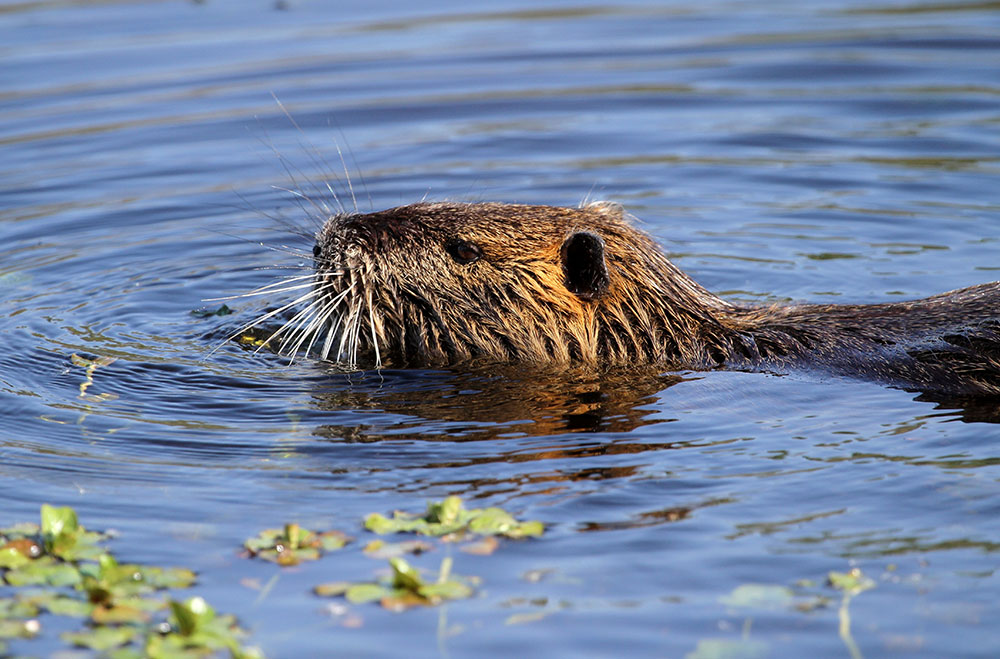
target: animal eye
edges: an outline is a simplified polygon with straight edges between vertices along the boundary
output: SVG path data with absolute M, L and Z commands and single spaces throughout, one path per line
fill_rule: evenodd
M 322 250 L 321 245 L 318 244 L 314 245 L 313 250 L 314 257 L 318 258 L 322 254 Z
M 482 256 L 482 251 L 480 247 L 474 243 L 459 239 L 451 239 L 445 246 L 446 250 L 457 263 L 465 265 L 479 260 Z

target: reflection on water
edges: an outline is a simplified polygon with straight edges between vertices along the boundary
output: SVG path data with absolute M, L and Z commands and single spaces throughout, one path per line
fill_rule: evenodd
M 417 417 L 413 422 L 396 424 L 391 435 L 367 437 L 356 433 L 353 428 L 322 427 L 323 436 L 349 437 L 354 441 L 375 441 L 383 439 L 413 439 L 406 431 L 413 428 L 422 428 L 419 435 L 429 440 L 426 429 L 428 422 L 444 422 L 440 438 L 449 441 L 476 441 L 521 435 L 544 436 L 576 432 L 624 433 L 650 423 L 662 423 L 663 419 L 651 418 L 652 409 L 641 407 L 654 401 L 657 393 L 684 380 L 680 375 L 643 373 L 641 369 L 597 373 L 583 369 L 550 369 L 492 365 L 479 369 L 433 372 L 384 371 L 351 379 L 350 391 L 320 394 L 316 398 L 320 409 L 375 409 Z
M 947 412 L 949 416 L 956 410 L 963 421 L 970 422 L 1000 423 L 1000 397 L 949 397 L 923 393 L 916 397 L 915 400 L 935 403 L 935 409 L 943 410 Z

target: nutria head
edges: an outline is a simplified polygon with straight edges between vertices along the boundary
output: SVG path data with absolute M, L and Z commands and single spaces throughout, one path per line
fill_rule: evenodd
M 297 335 L 318 349 L 321 356 L 350 364 L 416 366 L 449 364 L 474 359 L 533 362 L 646 362 L 671 360 L 712 365 L 718 362 L 705 347 L 721 328 L 713 313 L 728 307 L 673 266 L 648 236 L 632 227 L 617 204 L 598 202 L 579 208 L 500 204 L 420 203 L 367 214 L 344 214 L 329 219 L 316 238 L 314 293 Z
M 914 301 L 869 305 L 735 306 L 711 294 L 670 263 L 651 238 L 631 225 L 617 204 L 600 202 L 576 208 L 489 203 L 420 203 L 367 214 L 337 214 L 326 221 L 316 238 L 313 271 L 253 293 L 310 289 L 300 297 L 252 322 L 250 328 L 303 302 L 308 304 L 263 342 L 286 353 L 313 352 L 352 367 L 433 366 L 475 361 L 533 364 L 636 365 L 699 369 L 721 367 L 783 371 L 797 364 L 919 389 L 960 394 L 1000 395 L 1000 332 L 996 312 L 1000 304 L 1000 281 Z

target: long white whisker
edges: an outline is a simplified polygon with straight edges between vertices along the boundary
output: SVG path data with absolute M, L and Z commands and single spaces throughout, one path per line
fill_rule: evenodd
M 319 330 L 326 322 L 329 317 L 338 307 L 348 292 L 344 291 L 327 302 L 311 306 L 315 311 L 314 317 L 306 325 L 305 316 L 299 326 L 299 330 L 293 331 L 285 340 L 284 346 L 298 338 L 296 343 L 291 352 L 292 357 L 297 354 L 305 340 L 312 336 L 312 339 L 303 354 L 308 355 L 319 334 Z
M 320 335 L 320 328 L 324 326 L 343 300 L 348 291 L 344 291 L 330 301 L 323 309 L 321 313 L 314 322 L 310 332 L 311 339 L 305 350 L 306 356 L 310 353 L 316 341 Z M 299 346 L 295 346 L 297 351 Z
M 336 311 L 336 305 L 326 305 L 322 312 L 314 322 L 314 326 L 311 330 L 309 334 L 310 339 L 308 344 L 305 349 L 304 353 L 307 357 L 321 334 L 321 328 L 327 324 L 331 315 Z
M 373 201 L 362 171 L 357 165 L 357 161 L 349 142 L 344 136 L 343 132 L 338 125 L 337 128 L 342 140 L 345 145 L 355 171 L 365 193 L 368 198 L 370 209 L 374 209 Z M 350 177 L 347 171 L 347 166 L 341 153 L 341 163 L 345 170 L 345 177 L 346 175 L 350 185 Z M 351 187 L 352 199 L 354 195 L 353 187 Z M 334 141 L 338 148 L 339 154 L 339 142 Z M 358 212 L 356 200 L 355 202 L 355 211 Z
M 275 293 L 280 293 L 312 287 L 314 283 L 310 282 L 299 284 L 293 286 L 277 287 L 287 282 L 279 282 L 244 293 L 228 296 L 213 298 L 208 298 L 202 301 L 211 302 L 240 299 L 257 296 Z M 312 275 L 307 278 L 312 279 Z
M 331 325 L 330 329 L 329 329 L 320 355 L 321 359 L 328 359 L 331 346 L 337 335 L 337 331 L 340 327 L 344 319 L 344 315 L 342 312 Z
M 324 312 L 327 306 L 321 303 L 312 305 L 302 313 L 296 327 L 285 336 L 282 342 L 281 351 L 289 356 L 289 364 L 293 363 L 300 349 L 302 344 L 317 329 L 317 322 Z M 287 347 L 294 342 L 290 350 Z
M 299 178 L 310 181 L 309 177 L 280 153 L 268 136 L 268 140 L 264 143 L 271 149 L 285 173 L 294 186 L 300 187 Z M 318 219 L 322 222 L 330 215 L 329 209 L 324 210 L 320 209 L 315 202 L 306 195 L 299 193 L 296 202 L 302 212 L 306 217 Z M 317 218 L 308 212 L 300 199 L 307 199 L 320 213 L 321 218 Z M 278 102 L 279 107 L 284 108 L 275 96 L 275 101 Z M 286 117 L 287 115 L 295 126 L 295 123 L 285 110 Z M 335 199 L 338 206 L 342 207 L 339 201 Z
M 320 215 L 328 216 L 332 214 L 331 210 L 323 204 L 322 206 L 311 197 L 305 194 L 300 191 L 275 185 L 271 188 L 291 194 L 293 197 L 307 201 Z
M 308 319 L 317 314 L 317 308 L 322 308 L 322 303 L 317 303 L 315 300 L 306 307 L 298 312 L 271 335 L 268 341 L 276 338 L 280 335 L 285 335 L 282 339 L 279 345 L 279 353 L 284 353 L 286 346 L 303 330 L 303 326 L 308 324 Z M 257 349 L 259 352 L 263 345 Z M 291 356 L 294 358 L 294 351 Z
M 310 144 L 306 149 L 306 145 L 300 142 L 300 144 L 309 156 L 314 166 L 320 169 L 325 169 L 332 174 L 332 169 L 327 161 L 322 156 L 314 145 Z M 276 95 L 272 91 L 272 97 L 289 121 L 304 138 L 305 134 L 297 122 Z M 329 182 L 325 181 L 326 187 L 342 213 L 345 210 L 338 196 L 329 184 Z M 350 180 L 348 175 L 348 184 L 350 188 Z M 318 187 L 314 183 L 314 187 L 319 191 Z M 358 209 L 355 201 L 355 211 Z
M 348 311 L 344 310 L 331 325 L 326 337 L 321 354 L 321 359 L 327 359 L 329 356 L 330 348 L 337 335 L 338 329 L 342 326 Z M 354 287 L 353 281 L 334 301 L 334 308 L 339 307 L 342 302 Z M 339 354 L 335 359 L 339 359 Z
M 352 356 L 351 361 L 352 367 L 357 367 L 357 362 L 358 352 L 360 345 L 360 339 L 362 320 L 361 311 L 360 306 L 356 315 L 352 336 L 353 334 Z
M 377 369 L 381 368 L 381 359 L 377 336 L 376 335 L 375 323 L 372 306 L 370 298 L 368 306 L 372 342 L 374 347 L 375 355 L 375 368 Z
M 335 146 L 337 150 L 343 169 L 355 212 L 358 212 L 358 206 L 353 186 L 346 162 L 345 160 L 339 143 L 335 142 Z
M 347 364 L 352 368 L 356 368 L 357 362 L 357 341 L 358 327 L 360 323 L 360 306 L 355 311 L 351 318 L 351 323 L 349 333 L 349 337 L 347 349 Z
M 218 351 L 221 347 L 241 334 L 259 325 L 265 321 L 297 305 L 314 296 L 318 293 L 314 290 L 306 294 L 261 316 L 242 326 L 237 330 L 228 336 L 225 340 L 210 351 L 209 356 Z M 269 342 L 274 335 L 271 335 L 265 343 Z
M 349 337 L 351 327 L 356 310 L 353 305 L 348 311 L 347 317 L 345 318 L 343 330 L 341 332 L 340 342 L 337 351 L 337 360 L 340 361 L 342 355 L 344 355 L 344 351 L 345 345 Z

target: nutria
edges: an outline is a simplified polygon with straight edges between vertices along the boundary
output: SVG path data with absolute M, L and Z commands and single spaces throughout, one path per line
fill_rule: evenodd
M 479 360 L 498 362 L 656 365 L 662 368 L 701 370 L 719 368 L 781 372 L 794 368 L 815 368 L 920 390 L 962 394 L 1000 394 L 1000 282 L 979 285 L 914 301 L 864 305 L 742 306 L 718 298 L 675 267 L 651 238 L 628 222 L 620 205 L 601 201 L 576 208 L 489 203 L 447 203 L 418 203 L 369 214 L 347 213 L 330 217 L 318 234 L 314 250 L 315 270 L 306 308 L 275 333 L 286 352 L 318 351 L 319 356 L 357 365 L 432 366 Z

